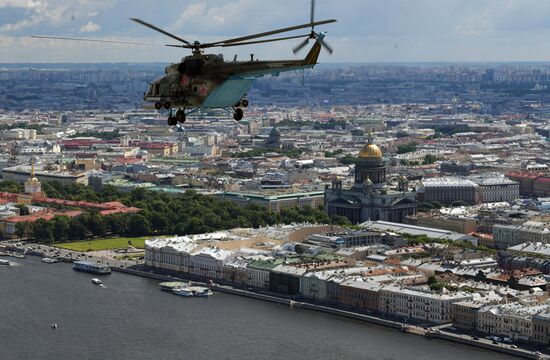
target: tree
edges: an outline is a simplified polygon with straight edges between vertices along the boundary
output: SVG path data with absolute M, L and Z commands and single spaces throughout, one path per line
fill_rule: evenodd
M 432 164 L 439 159 L 438 158 L 438 157 L 434 155 L 429 154 L 424 156 L 423 164 L 427 165 L 428 164 Z
M 21 193 L 23 190 L 23 185 L 20 184 L 10 180 L 6 180 L 4 181 L 0 181 L 0 192 Z
M 174 233 L 181 236 L 186 234 L 187 225 L 184 223 L 179 222 L 174 228 L 173 234 Z
M 54 241 L 53 232 L 53 222 L 42 219 L 39 219 L 33 223 L 32 230 L 32 236 L 35 241 L 42 243 L 50 243 Z
M 155 231 L 166 231 L 169 227 L 169 222 L 166 216 L 167 212 L 163 211 L 162 212 L 158 212 L 152 213 L 150 217 L 149 217 L 152 228 Z
M 107 228 L 106 223 L 103 217 L 96 213 L 94 213 L 89 217 L 88 221 L 87 228 L 93 235 L 98 236 L 103 236 L 107 233 Z
M 78 219 L 74 218 L 70 219 L 68 235 L 69 235 L 69 240 L 78 240 L 86 238 L 86 237 L 88 233 L 87 229 Z
M 397 149 L 397 153 L 400 154 L 402 154 L 416 151 L 417 147 L 418 144 L 415 142 L 411 142 L 406 144 L 400 145 L 398 145 Z
M 140 236 L 147 235 L 151 233 L 151 226 L 149 220 L 142 215 L 138 214 L 132 214 L 129 221 L 127 232 L 126 230 L 127 235 L 136 236 Z
M 128 226 L 128 217 L 124 214 L 114 214 L 116 215 L 111 215 L 104 218 L 107 230 L 109 232 L 114 235 L 121 235 L 126 233 Z
M 346 165 L 355 164 L 357 160 L 357 158 L 349 154 L 347 154 L 337 160 L 342 164 Z
M 468 203 L 465 202 L 461 200 L 456 200 L 458 201 L 453 201 L 451 204 L 452 207 L 467 206 L 469 206 Z
M 441 209 L 443 206 L 443 204 L 438 201 L 430 201 L 432 202 L 428 202 L 436 209 Z
M 62 242 L 67 240 L 69 235 L 69 231 L 70 227 L 68 218 L 64 216 L 57 216 L 52 220 L 54 221 L 53 232 L 53 236 L 56 242 Z
M 28 237 L 32 226 L 32 224 L 28 222 L 17 222 L 15 228 L 15 233 L 19 239 L 23 239 Z
M 30 214 L 30 211 L 28 207 L 24 204 L 17 204 L 16 206 L 19 210 L 19 215 L 22 216 L 26 216 Z

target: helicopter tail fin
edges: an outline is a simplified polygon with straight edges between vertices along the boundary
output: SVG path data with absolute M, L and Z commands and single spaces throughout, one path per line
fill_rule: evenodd
M 306 56 L 303 62 L 305 66 L 312 66 L 316 64 L 317 64 L 317 60 L 319 56 L 321 48 L 319 41 L 316 41 L 315 43 Z

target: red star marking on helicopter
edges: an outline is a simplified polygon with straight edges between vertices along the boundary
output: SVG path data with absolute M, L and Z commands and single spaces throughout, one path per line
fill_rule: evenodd
M 205 97 L 208 93 L 208 86 L 207 88 L 206 84 L 204 84 L 200 86 L 198 90 L 198 94 L 202 97 Z
M 191 79 L 189 76 L 185 75 L 183 75 L 180 80 L 180 85 L 185 86 L 186 86 L 190 83 Z

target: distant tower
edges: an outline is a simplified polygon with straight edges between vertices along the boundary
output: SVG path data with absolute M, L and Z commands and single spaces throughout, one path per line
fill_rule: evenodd
M 279 130 L 275 127 L 273 127 L 266 142 L 266 146 L 273 148 L 280 148 L 281 146 L 281 134 Z
M 401 175 L 398 180 L 398 190 L 404 192 L 408 191 L 409 186 L 409 182 L 407 178 L 405 176 Z
M 34 158 L 31 161 L 31 173 L 29 178 L 24 184 L 25 193 L 28 194 L 41 194 L 41 185 L 40 181 L 35 177 Z
M 452 114 L 455 115 L 457 114 L 457 107 L 459 99 L 457 94 L 455 94 L 455 95 L 452 99 Z

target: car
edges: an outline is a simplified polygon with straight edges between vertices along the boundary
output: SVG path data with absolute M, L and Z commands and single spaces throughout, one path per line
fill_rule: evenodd
M 516 349 L 517 347 L 517 346 L 513 344 L 509 347 Z
M 471 337 L 475 340 L 479 340 L 479 337 L 475 336 L 473 336 Z
M 512 341 L 510 338 L 506 337 L 505 337 L 501 340 L 506 343 L 511 343 Z
M 494 339 L 493 338 L 492 336 L 486 336 L 485 339 L 490 340 Z
M 499 337 L 495 336 L 493 339 L 498 342 L 502 341 L 503 340 Z
M 497 344 L 498 346 L 499 342 L 495 340 L 494 340 L 492 342 L 493 344 Z

